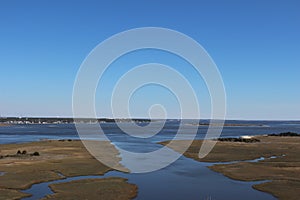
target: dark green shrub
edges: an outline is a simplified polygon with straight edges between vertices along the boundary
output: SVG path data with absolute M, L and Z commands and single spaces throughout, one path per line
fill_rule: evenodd
M 39 152 L 35 152 L 31 155 L 36 156 L 40 156 Z

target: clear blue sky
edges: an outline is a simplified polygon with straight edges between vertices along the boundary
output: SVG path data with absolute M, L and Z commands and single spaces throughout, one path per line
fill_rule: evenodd
M 0 0 L 0 116 L 72 116 L 72 91 L 75 78 L 81 63 L 90 51 L 99 43 L 114 34 L 133 28 L 149 26 L 155 26 L 173 29 L 188 35 L 200 43 L 209 53 L 217 65 L 222 75 L 227 93 L 227 119 L 300 119 L 300 1 L 278 1 L 274 0 L 252 1 L 167 1 L 150 0 L 145 1 L 32 1 Z M 155 103 L 156 95 L 147 96 L 147 89 L 150 94 L 155 94 L 155 88 L 148 87 L 142 96 L 136 93 L 132 109 L 136 116 L 143 116 L 145 107 L 141 103 L 147 99 L 147 104 Z M 109 116 L 109 112 L 101 102 L 108 98 L 99 91 L 98 112 L 104 116 Z M 167 55 L 159 54 L 154 61 L 172 59 Z M 205 103 L 210 101 L 203 100 L 204 104 L 202 108 L 205 117 L 209 116 Z M 175 99 L 173 95 L 160 96 L 162 101 Z M 195 78 L 192 74 L 189 80 L 198 88 Z M 176 104 L 169 103 L 170 110 L 177 109 Z M 127 61 L 130 65 L 135 64 L 135 59 Z M 179 62 L 169 61 L 171 65 Z M 153 61 L 151 57 L 144 61 Z M 161 93 L 157 87 L 157 94 Z M 176 112 L 169 117 L 176 116 Z M 199 94 L 200 98 L 207 99 Z

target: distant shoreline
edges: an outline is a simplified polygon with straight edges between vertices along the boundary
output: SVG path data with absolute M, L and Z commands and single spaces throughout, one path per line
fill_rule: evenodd
M 138 123 L 146 123 L 163 121 L 174 122 L 180 122 L 186 125 L 195 126 L 214 126 L 219 127 L 217 126 L 228 127 L 268 127 L 268 125 L 264 125 L 269 122 L 285 122 L 288 124 L 300 124 L 300 120 L 223 120 L 213 119 L 215 120 L 209 119 L 160 119 L 138 118 L 83 118 L 61 117 L 0 117 L 0 127 L 2 123 L 3 124 L 15 125 L 20 124 L 85 124 L 108 123 L 127 123 L 131 122 Z
M 0 119 L 0 124 L 65 124 L 84 123 L 88 124 L 95 123 L 105 123 L 126 122 L 132 122 L 140 123 L 144 122 L 147 123 L 151 122 L 151 119 L 134 118 L 132 119 L 122 119 L 102 118 L 62 118 L 56 117 L 58 118 L 52 117 L 3 117 L 1 118 Z
M 197 124 L 191 124 L 189 125 L 198 126 L 216 126 L 231 127 L 262 127 L 266 125 L 260 124 L 237 124 L 227 123 L 229 124 L 225 123 L 223 124 L 215 123 L 201 123 Z

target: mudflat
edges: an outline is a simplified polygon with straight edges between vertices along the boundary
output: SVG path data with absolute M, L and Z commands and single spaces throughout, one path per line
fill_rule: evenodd
M 241 142 L 218 141 L 212 151 L 205 157 L 201 159 L 198 156 L 199 150 L 203 141 L 201 140 L 195 140 L 189 148 L 184 154 L 185 156 L 201 162 L 211 162 L 215 164 L 209 167 L 209 168 L 226 176 L 233 179 L 245 181 L 252 181 L 267 180 L 267 182 L 261 184 L 253 185 L 253 188 L 262 191 L 270 193 L 280 199 L 299 199 L 300 193 L 300 137 L 289 137 L 267 136 L 255 136 L 256 139 L 260 140 L 260 142 L 247 143 Z M 248 161 L 259 158 L 264 157 L 265 159 L 255 162 L 250 162 Z M 184 145 L 185 141 L 177 141 L 175 146 L 180 147 L 181 143 Z M 229 162 L 231 161 L 239 161 L 232 163 L 217 163 L 220 162 Z M 161 144 L 167 145 L 168 141 Z
M 0 199 L 18 199 L 31 195 L 21 192 L 21 190 L 30 188 L 33 184 L 45 182 L 62 179 L 69 177 L 91 175 L 102 175 L 111 170 L 112 169 L 101 163 L 88 153 L 81 141 L 63 140 L 59 141 L 53 140 L 46 140 L 44 141 L 34 142 L 19 144 L 10 144 L 0 145 Z M 116 185 L 115 188 L 103 190 L 101 194 L 104 199 L 111 197 L 112 195 L 116 195 L 116 197 L 127 197 L 123 199 L 129 199 L 136 195 L 136 189 L 133 189 L 134 185 L 127 183 L 125 179 L 121 178 L 117 178 L 115 179 L 107 179 L 103 180 L 85 179 L 81 181 L 75 182 L 78 185 L 82 184 L 87 185 L 87 189 L 84 187 L 79 187 L 89 191 L 89 188 L 93 188 L 98 187 L 109 188 L 112 184 Z M 109 155 L 106 154 L 106 160 L 110 162 L 110 166 L 114 166 L 118 169 L 124 168 L 119 163 L 118 152 L 113 145 L 108 142 L 98 141 L 97 144 L 101 144 L 101 149 L 107 149 Z M 87 195 L 84 199 L 92 199 L 92 193 L 79 190 L 80 191 L 75 191 Z M 75 184 L 71 181 L 63 184 L 62 188 L 71 187 Z M 64 189 L 57 189 L 57 191 L 61 191 L 59 195 L 65 195 Z M 121 190 L 115 189 L 119 187 L 125 188 Z M 111 191 L 118 191 L 118 192 L 111 194 Z M 57 188 L 59 186 L 53 186 L 53 188 Z M 93 143 L 91 140 L 91 146 Z

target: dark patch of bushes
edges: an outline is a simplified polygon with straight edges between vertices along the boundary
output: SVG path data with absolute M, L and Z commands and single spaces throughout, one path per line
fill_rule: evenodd
M 28 153 L 26 152 L 28 151 L 24 150 L 21 152 L 19 149 L 16 154 L 18 155 L 22 155 L 20 154 L 25 155 Z
M 240 142 L 249 143 L 260 142 L 260 140 L 255 138 L 248 138 L 250 139 L 246 138 L 219 138 L 216 140 L 220 141 L 231 142 Z
M 70 141 L 69 142 L 73 140 L 71 139 L 59 139 L 58 141 L 62 142 L 66 141 Z
M 40 156 L 39 152 L 33 152 L 35 153 L 31 154 L 31 156 Z
M 29 154 L 28 155 L 26 150 L 23 150 L 22 153 L 19 149 L 16 154 L 12 154 L 11 156 L 10 154 L 3 156 L 4 155 L 0 155 L 0 159 L 6 158 L 9 157 L 20 157 L 35 156 L 40 156 L 39 152 L 36 152 Z
M 289 136 L 293 137 L 300 136 L 300 134 L 293 132 L 285 132 L 281 133 L 273 134 L 268 134 L 268 136 L 281 136 L 281 137 L 285 136 Z

